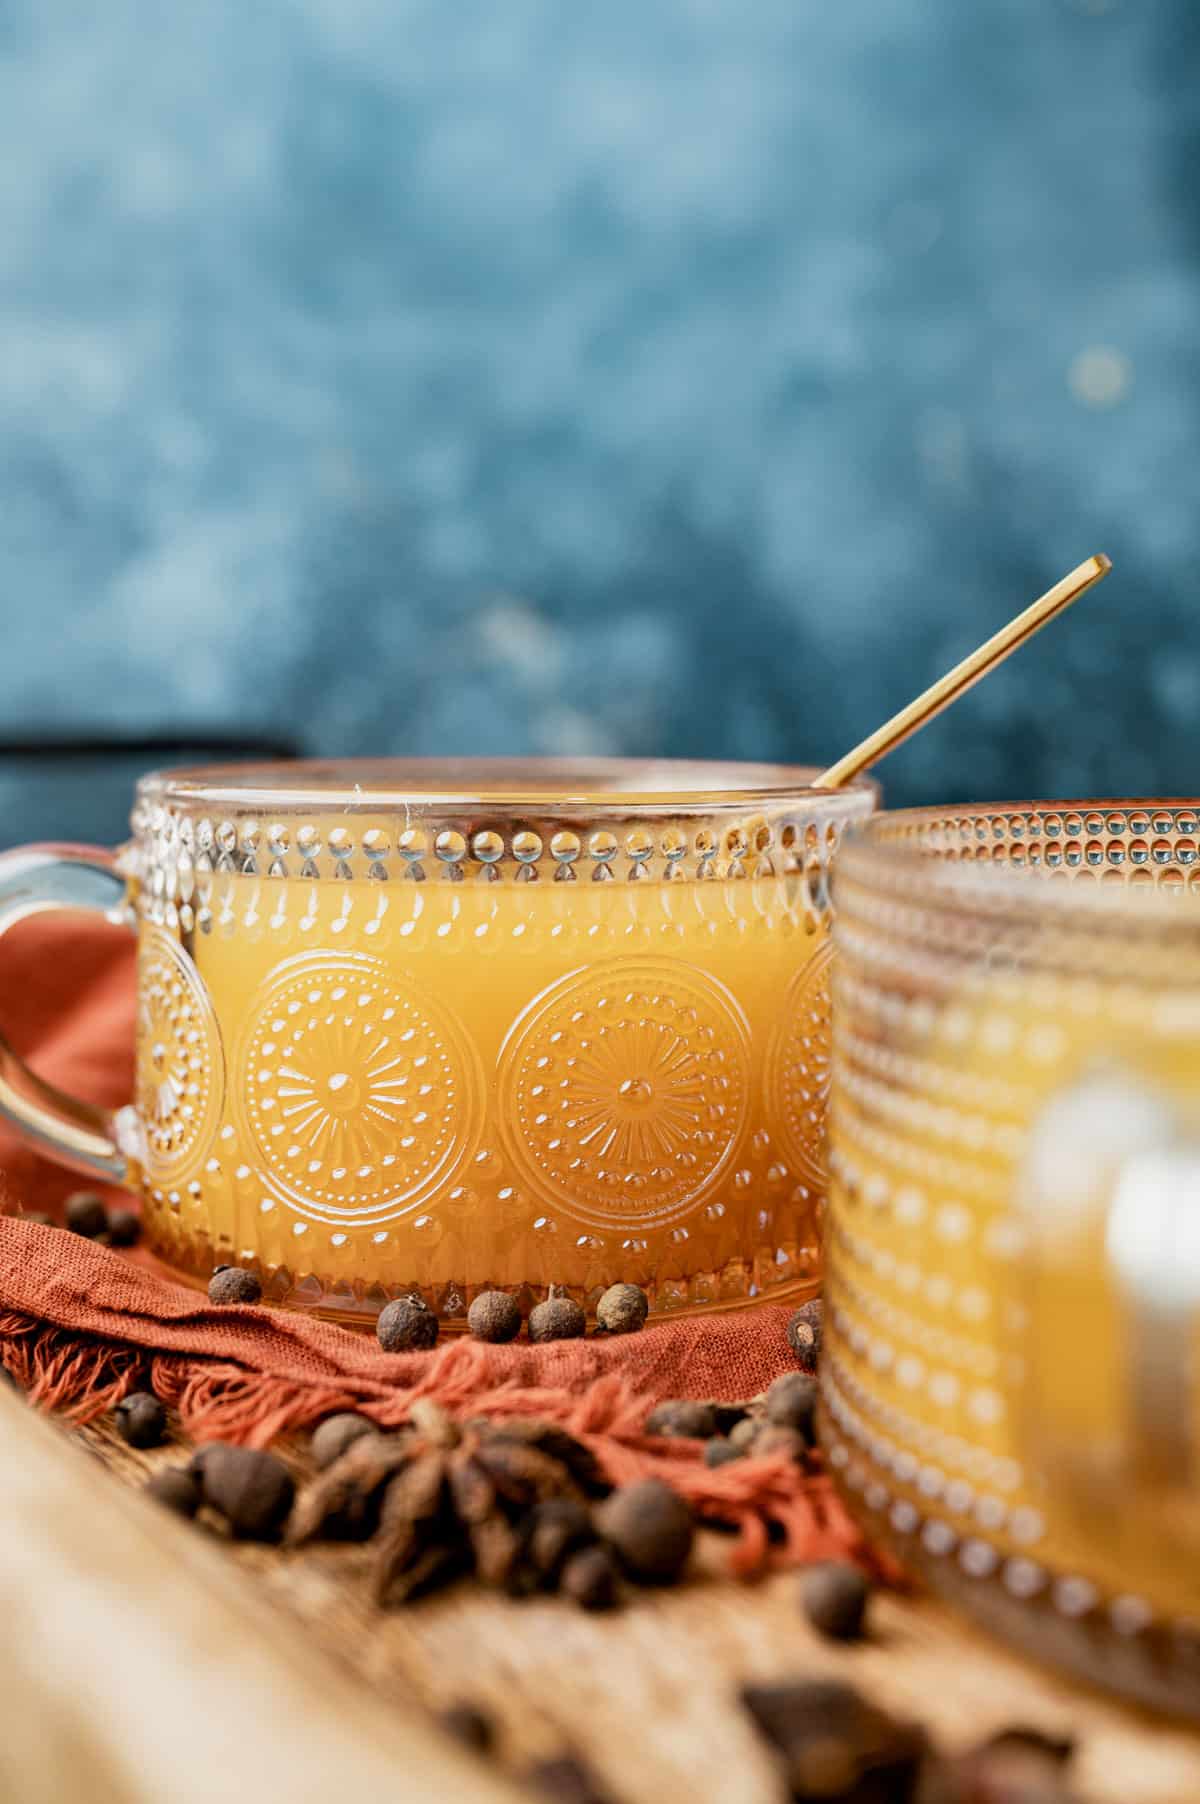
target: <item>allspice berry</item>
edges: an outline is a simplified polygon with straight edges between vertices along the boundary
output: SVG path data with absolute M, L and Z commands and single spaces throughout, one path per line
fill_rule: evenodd
M 255 1273 L 241 1267 L 228 1265 L 219 1268 L 213 1273 L 208 1286 L 209 1301 L 216 1305 L 255 1305 L 261 1300 L 262 1292 L 261 1281 Z
M 336 1462 L 355 1441 L 366 1435 L 377 1432 L 375 1426 L 368 1418 L 353 1412 L 341 1412 L 325 1419 L 314 1429 L 310 1439 L 310 1451 L 319 1470 L 324 1470 Z
M 607 1334 L 621 1334 L 639 1332 L 644 1326 L 648 1315 L 649 1303 L 646 1294 L 639 1286 L 629 1283 L 618 1283 L 609 1287 L 599 1299 L 596 1310 L 597 1328 Z
M 698 1439 L 709 1439 L 718 1433 L 718 1418 L 716 1408 L 710 1403 L 685 1399 L 668 1399 L 656 1406 L 646 1419 L 645 1432 L 652 1435 Z
M 521 1311 L 515 1298 L 505 1291 L 489 1290 L 480 1293 L 469 1306 L 467 1318 L 469 1333 L 479 1341 L 491 1343 L 506 1343 L 512 1341 L 519 1333 L 522 1323 Z
M 569 1752 L 564 1752 L 556 1756 L 538 1761 L 526 1769 L 522 1777 L 522 1795 L 541 1800 L 543 1804 L 613 1804 L 612 1794 L 582 1758 Z
M 161 1402 L 150 1392 L 135 1392 L 128 1395 L 117 1404 L 114 1413 L 115 1425 L 120 1436 L 127 1444 L 140 1449 L 156 1446 L 162 1441 L 166 1428 L 166 1412 Z
M 190 1468 L 199 1479 L 205 1502 L 224 1516 L 235 1538 L 269 1543 L 278 1540 L 294 1499 L 294 1480 L 280 1458 L 268 1452 L 213 1442 L 199 1449 Z
M 382 1310 L 377 1321 L 377 1338 L 382 1349 L 387 1352 L 398 1353 L 430 1349 L 436 1344 L 439 1334 L 439 1319 L 419 1294 L 397 1298 Z
M 704 1450 L 704 1463 L 706 1467 L 713 1469 L 738 1460 L 744 1457 L 743 1451 L 728 1438 L 718 1436 L 707 1441 Z
M 189 1519 L 195 1516 L 202 1502 L 202 1490 L 199 1480 L 189 1468 L 176 1466 L 162 1469 L 154 1474 L 147 1482 L 144 1488 L 146 1495 L 167 1509 Z
M 468 1699 L 461 1699 L 444 1709 L 438 1719 L 443 1729 L 462 1745 L 479 1754 L 487 1754 L 493 1749 L 496 1738 L 496 1728 L 492 1717 L 479 1705 Z
M 583 1337 L 586 1330 L 586 1318 L 582 1307 L 569 1296 L 555 1296 L 535 1306 L 529 1317 L 529 1331 L 531 1340 L 538 1343 Z
M 141 1216 L 134 1210 L 127 1207 L 119 1207 L 109 1211 L 108 1228 L 111 1246 L 123 1248 L 135 1245 L 140 1240 L 142 1229 Z
M 820 1299 L 815 1299 L 797 1309 L 790 1320 L 786 1331 L 789 1344 L 803 1372 L 814 1373 L 818 1368 L 821 1352 L 823 1307 Z
M 591 1611 L 605 1611 L 617 1605 L 619 1594 L 619 1576 L 612 1555 L 603 1546 L 593 1545 L 579 1550 L 569 1557 L 563 1569 L 560 1581 L 560 1591 L 582 1608 Z
M 71 1231 L 84 1237 L 95 1239 L 109 1232 L 108 1212 L 104 1200 L 97 1194 L 85 1190 L 74 1193 L 67 1198 L 64 1208 L 64 1222 Z
M 783 1782 L 790 1797 L 875 1800 L 910 1799 L 916 1796 L 918 1774 L 927 1761 L 929 1746 L 923 1731 L 916 1725 L 892 1718 L 844 1682 L 825 1678 L 745 1685 L 741 1697 L 760 1733 L 783 1763 Z
M 603 1539 L 611 1546 L 624 1570 L 642 1583 L 669 1583 L 677 1579 L 688 1559 L 694 1539 L 694 1522 L 690 1511 L 681 1498 L 662 1481 L 651 1477 L 614 1492 L 596 1512 L 596 1525 Z
M 801 1434 L 811 1443 L 814 1438 L 814 1420 L 818 1390 L 816 1379 L 809 1374 L 797 1372 L 786 1374 L 775 1380 L 768 1390 L 765 1403 L 766 1420 L 774 1425 L 792 1429 Z
M 867 1578 L 857 1567 L 847 1562 L 828 1561 L 812 1565 L 801 1573 L 799 1590 L 801 1604 L 809 1620 L 822 1635 L 834 1640 L 855 1640 L 862 1635 L 870 1588 Z

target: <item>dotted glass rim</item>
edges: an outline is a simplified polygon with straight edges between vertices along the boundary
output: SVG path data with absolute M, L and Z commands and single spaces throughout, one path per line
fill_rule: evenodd
M 1178 901 L 1184 887 L 1200 891 L 1200 796 L 1043 799 L 925 807 L 879 814 L 846 834 L 833 880 L 834 901 L 856 889 L 902 900 L 958 919 L 1049 926 L 1107 939 L 1117 936 L 1200 945 L 1200 913 L 1179 912 Z M 1082 877 L 1086 881 L 1050 882 L 1045 878 Z M 1164 872 L 1173 873 L 1173 883 L 1161 882 Z
M 656 881 L 824 872 L 846 828 L 874 811 L 879 789 L 867 778 L 832 792 L 813 788 L 817 767 L 617 759 L 585 761 L 397 760 L 245 766 L 152 773 L 137 788 L 127 869 L 162 895 L 171 894 L 214 872 L 313 879 L 444 880 Z

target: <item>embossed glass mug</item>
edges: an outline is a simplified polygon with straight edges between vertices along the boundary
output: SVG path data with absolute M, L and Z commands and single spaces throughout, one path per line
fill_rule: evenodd
M 826 1282 L 823 1431 L 832 1465 L 861 1521 L 934 1586 L 1031 1651 L 1153 1704 L 1200 1716 L 1200 801 L 1034 802 L 881 816 L 839 853 Z
M 119 853 L 39 847 L 0 856 L 0 929 L 32 909 L 94 908 L 127 920 L 138 935 L 137 1100 L 110 1119 L 47 1090 L 8 1051 L 0 1064 L 0 1109 L 30 1136 L 81 1170 L 141 1189 L 148 1244 L 175 1270 L 203 1281 L 220 1261 L 256 1267 L 270 1300 L 368 1319 L 392 1296 L 418 1287 L 452 1326 L 481 1288 L 505 1287 L 530 1302 L 560 1284 L 589 1305 L 616 1279 L 644 1284 L 656 1311 L 698 1310 L 802 1293 L 816 1286 L 828 1053 L 829 863 L 844 829 L 874 809 L 873 784 L 817 792 L 808 769 L 687 763 L 493 764 L 487 762 L 298 764 L 166 772 L 140 781 L 129 842 Z

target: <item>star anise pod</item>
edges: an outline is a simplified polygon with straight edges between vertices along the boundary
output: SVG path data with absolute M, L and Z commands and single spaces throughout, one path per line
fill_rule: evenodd
M 409 1463 L 411 1434 L 385 1435 L 372 1433 L 359 1438 L 331 1465 L 302 1488 L 291 1513 L 286 1538 L 288 1543 L 296 1546 L 319 1536 L 334 1539 L 363 1540 L 372 1535 L 378 1526 L 386 1486 Z
M 387 1487 L 376 1544 L 378 1549 L 375 1574 L 376 1597 L 381 1604 L 403 1602 L 445 1582 L 471 1566 L 472 1556 L 470 1541 L 452 1506 L 449 1488 L 449 1451 L 435 1444 L 412 1449 L 407 1463 Z
M 488 1429 L 489 1440 L 510 1442 L 535 1449 L 563 1466 L 582 1492 L 591 1498 L 598 1499 L 608 1495 L 613 1487 L 605 1478 L 594 1456 L 586 1446 L 557 1424 L 534 1418 L 515 1417 L 498 1422 L 483 1421 L 477 1425 Z
M 474 1419 L 458 1426 L 428 1402 L 413 1411 L 416 1426 L 402 1467 L 388 1484 L 377 1542 L 376 1592 L 381 1602 L 399 1602 L 469 1566 L 484 1585 L 530 1590 L 539 1582 L 523 1572 L 529 1545 L 528 1523 L 537 1506 L 552 1498 L 574 1500 L 582 1506 L 608 1488 L 588 1450 L 555 1425 L 522 1419 L 500 1423 Z

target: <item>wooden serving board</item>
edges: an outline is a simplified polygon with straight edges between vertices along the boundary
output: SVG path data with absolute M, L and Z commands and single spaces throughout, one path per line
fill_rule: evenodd
M 508 1776 L 567 1745 L 585 1755 L 622 1804 L 652 1804 L 689 1792 L 731 1804 L 779 1804 L 779 1779 L 736 1700 L 745 1679 L 824 1674 L 845 1676 L 894 1711 L 919 1718 L 948 1751 L 1017 1722 L 1079 1737 L 1075 1782 L 1092 1804 L 1193 1804 L 1200 1798 L 1200 1739 L 1067 1684 L 1012 1657 L 926 1601 L 879 1596 L 870 1640 L 847 1650 L 821 1643 L 799 1616 L 791 1573 L 746 1588 L 722 1576 L 728 1544 L 705 1536 L 693 1582 L 672 1592 L 639 1594 L 620 1614 L 593 1618 L 552 1597 L 516 1604 L 468 1585 L 386 1615 L 367 1602 L 366 1549 L 323 1545 L 294 1553 L 229 1544 L 132 1494 L 152 1467 L 183 1458 L 180 1447 L 134 1454 L 105 1425 L 70 1435 L 4 1395 L 0 1399 L 0 1596 L 7 1652 L 0 1741 L 0 1799 L 45 1804 L 76 1796 L 97 1804 L 211 1804 L 213 1798 L 325 1803 L 347 1796 L 487 1804 L 529 1794 Z M 486 1762 L 463 1753 L 437 1730 L 428 1712 L 467 1695 L 487 1706 L 503 1726 L 497 1759 Z

